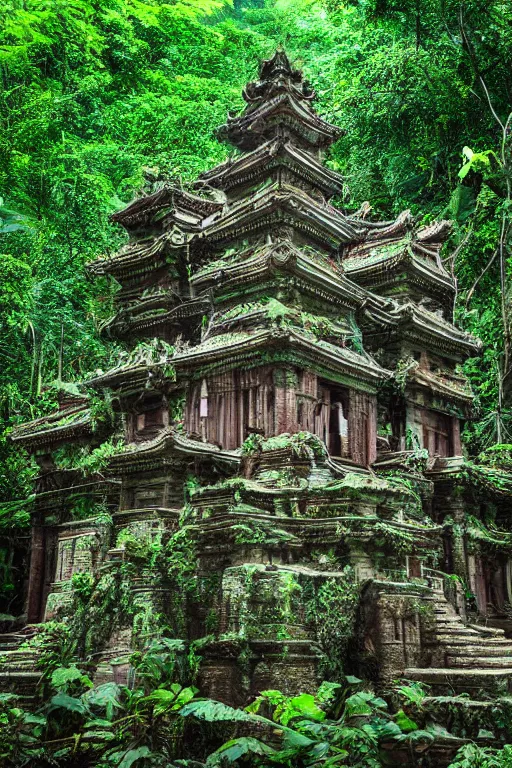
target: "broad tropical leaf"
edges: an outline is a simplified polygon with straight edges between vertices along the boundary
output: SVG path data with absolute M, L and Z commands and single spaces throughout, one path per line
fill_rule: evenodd
M 61 708 L 73 713 L 84 714 L 87 712 L 87 707 L 80 698 L 75 698 L 63 693 L 59 693 L 51 698 L 50 703 L 49 712 Z
M 236 762 L 241 757 L 248 754 L 260 755 L 259 756 L 275 754 L 275 750 L 256 738 L 250 737 L 242 737 L 228 742 L 208 757 L 206 764 L 208 766 L 224 765 Z

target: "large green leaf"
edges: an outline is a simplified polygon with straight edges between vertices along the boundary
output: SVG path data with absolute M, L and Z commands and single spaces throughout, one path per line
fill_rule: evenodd
M 407 733 L 418 729 L 417 723 L 410 718 L 406 714 L 401 708 L 395 715 L 395 721 L 398 726 L 402 732 Z
M 287 725 L 293 718 L 301 717 L 320 722 L 325 719 L 325 712 L 316 704 L 315 697 L 310 694 L 303 693 L 298 696 L 287 699 L 277 707 L 274 715 L 274 719 L 284 725 Z
M 141 699 L 141 704 L 146 703 L 154 705 L 154 715 L 159 716 L 170 711 L 177 711 L 193 699 L 198 689 L 192 687 L 182 688 L 178 685 L 173 685 L 168 689 L 157 689 L 143 699 Z
M 51 683 L 54 688 L 65 691 L 68 689 L 70 683 L 79 681 L 83 685 L 92 689 L 93 684 L 89 677 L 86 675 L 74 665 L 67 667 L 59 667 L 53 671 L 51 678 Z
M 384 708 L 387 706 L 385 700 L 377 698 L 371 693 L 362 691 L 353 695 L 346 699 L 345 708 L 345 713 L 347 717 L 367 715 L 371 715 L 376 708 Z
M 80 698 L 75 698 L 63 693 L 59 693 L 51 698 L 49 710 L 50 712 L 56 709 L 63 709 L 74 713 L 85 714 L 87 710 L 86 706 Z
M 264 721 L 270 723 L 266 718 L 234 708 L 220 702 L 206 699 L 191 702 L 182 707 L 180 713 L 183 717 L 192 716 L 198 719 L 208 722 L 248 722 L 252 723 Z
M 105 711 L 106 717 L 109 721 L 113 718 L 115 710 L 122 707 L 120 700 L 121 689 L 117 684 L 110 682 L 101 685 L 84 694 L 82 698 L 90 707 L 96 707 Z
M 115 762 L 116 768 L 129 768 L 138 762 L 156 755 L 146 746 L 142 746 L 123 752 L 116 753 L 120 762 Z
M 283 738 L 283 744 L 284 748 L 303 749 L 311 747 L 315 744 L 315 741 L 301 733 L 290 728 L 283 728 L 282 734 Z
M 222 765 L 234 763 L 241 757 L 250 754 L 262 756 L 275 754 L 274 750 L 263 742 L 253 737 L 243 737 L 229 741 L 208 757 L 206 764 L 208 766 Z

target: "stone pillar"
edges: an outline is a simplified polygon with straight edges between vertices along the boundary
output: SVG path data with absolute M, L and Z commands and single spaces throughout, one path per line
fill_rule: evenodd
M 349 424 L 348 433 L 349 455 L 356 463 L 366 466 L 374 462 L 376 457 L 377 417 L 376 396 L 367 393 L 354 390 L 350 390 L 349 397 Z
M 377 456 L 377 399 L 376 395 L 367 395 L 368 418 L 367 433 L 367 464 L 370 465 L 376 460 Z
M 453 456 L 462 456 L 462 448 L 460 430 L 460 420 L 456 417 L 452 417 L 452 440 Z
M 350 554 L 350 562 L 354 570 L 356 582 L 360 583 L 375 577 L 375 570 L 370 556 L 360 547 L 352 546 Z
M 461 498 L 453 497 L 448 500 L 447 509 L 447 513 L 451 515 L 453 519 L 453 525 L 451 531 L 451 542 L 453 569 L 454 573 L 467 582 L 468 577 L 466 560 L 466 556 L 463 525 L 465 517 L 465 505 Z
M 274 433 L 276 435 L 289 432 L 292 433 L 297 431 L 297 417 L 296 394 L 298 387 L 298 381 L 296 373 L 291 369 L 284 368 L 274 369 L 274 390 L 275 394 Z
M 402 450 L 409 450 L 419 448 L 429 448 L 424 444 L 423 423 L 423 418 L 424 410 L 411 403 L 408 402 L 406 406 L 406 433 L 404 437 L 403 446 Z
M 41 604 L 45 574 L 45 534 L 43 526 L 39 523 L 33 525 L 31 540 L 31 551 L 27 603 L 26 611 L 28 623 L 36 623 L 41 620 L 43 607 Z

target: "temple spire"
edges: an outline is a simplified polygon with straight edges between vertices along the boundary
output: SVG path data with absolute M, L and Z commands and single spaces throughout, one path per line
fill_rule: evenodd
M 273 57 L 262 62 L 259 73 L 259 79 L 247 85 L 243 93 L 247 106 L 242 115 L 233 118 L 229 117 L 226 124 L 219 129 L 218 136 L 242 150 L 251 150 L 278 136 L 288 139 L 303 149 L 316 151 L 327 147 L 339 138 L 342 132 L 339 128 L 328 123 L 317 115 L 310 104 L 315 98 L 315 92 L 304 79 L 301 71 L 293 68 L 283 48 L 278 48 Z
M 273 79 L 282 73 L 291 76 L 294 72 L 285 50 L 282 46 L 278 46 L 275 53 L 271 59 L 263 60 L 260 67 L 260 80 Z

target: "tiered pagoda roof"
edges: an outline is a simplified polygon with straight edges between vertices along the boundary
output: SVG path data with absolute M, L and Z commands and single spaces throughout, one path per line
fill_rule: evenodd
M 226 140 L 243 151 L 251 150 L 280 134 L 282 128 L 286 127 L 293 135 L 297 143 L 302 143 L 309 147 L 320 148 L 328 147 L 342 135 L 342 131 L 336 126 L 330 124 L 322 119 L 312 110 L 310 103 L 315 97 L 315 93 L 303 79 L 300 71 L 293 69 L 284 51 L 278 50 L 272 58 L 263 63 L 258 80 L 246 86 L 243 95 L 248 105 L 242 116 L 229 118 L 227 122 L 219 131 L 219 138 Z
M 322 375 L 329 373 L 357 388 L 374 389 L 392 374 L 363 350 L 356 318 L 373 349 L 393 339 L 431 348 L 435 353 L 459 360 L 478 351 L 478 342 L 441 317 L 453 296 L 453 281 L 444 269 L 438 253 L 450 230 L 449 222 L 440 222 L 417 229 L 408 210 L 389 223 L 368 220 L 369 206 L 350 216 L 327 202 L 343 188 L 343 178 L 320 163 L 317 150 L 327 147 L 341 132 L 313 112 L 314 93 L 282 51 L 263 63 L 258 81 L 248 85 L 243 96 L 248 104 L 242 116 L 230 119 L 220 132 L 244 153 L 203 174 L 195 185 L 203 197 L 165 183 L 111 217 L 127 230 L 131 240 L 114 257 L 100 259 L 89 265 L 93 274 L 109 274 L 122 282 L 117 314 L 104 327 L 110 334 L 127 339 L 160 337 L 172 342 L 155 355 L 135 352 L 112 370 L 97 375 L 88 383 L 97 390 L 108 386 L 119 394 L 170 392 L 207 373 L 269 362 L 301 365 Z M 419 365 L 409 373 L 409 382 L 466 400 L 469 396 L 462 378 Z M 270 316 L 268 300 L 280 302 L 279 318 Z M 317 318 L 316 328 L 311 327 L 311 315 Z M 232 311 L 243 301 L 244 311 Z
M 157 288 L 133 304 L 127 307 L 121 307 L 114 317 L 110 318 L 102 327 L 102 331 L 109 336 L 119 338 L 142 338 L 164 336 L 169 330 L 176 335 L 184 323 L 200 322 L 202 317 L 208 313 L 211 305 L 208 293 L 181 302 L 174 292 Z
M 402 303 L 392 300 L 385 305 L 386 314 L 381 313 L 377 320 L 374 311 L 368 310 L 364 306 L 360 320 L 376 344 L 380 340 L 400 339 L 420 348 L 427 344 L 431 350 L 439 354 L 462 360 L 479 354 L 482 347 L 480 340 L 470 334 L 463 331 L 443 318 L 440 312 L 433 312 L 420 305 L 410 301 Z
M 396 221 L 386 226 L 370 227 L 362 240 L 345 248 L 343 254 L 343 265 L 347 275 L 356 282 L 382 295 L 394 296 L 399 300 L 412 294 L 414 298 L 430 299 L 434 306 L 442 307 L 448 315 L 452 305 L 455 289 L 453 278 L 447 273 L 440 258 L 440 251 L 451 230 L 451 222 L 441 221 L 415 230 L 409 211 L 405 211 Z
M 298 179 L 321 191 L 326 199 L 343 191 L 343 178 L 337 173 L 321 164 L 313 155 L 281 137 L 277 137 L 266 142 L 250 153 L 227 161 L 200 176 L 195 186 L 199 190 L 218 189 L 234 196 L 239 189 L 272 176 L 277 177 L 280 171 L 287 170 Z
M 96 259 L 88 264 L 88 271 L 94 275 L 110 275 L 120 281 L 140 276 L 177 259 L 183 253 L 190 238 L 201 230 L 201 222 L 222 209 L 222 204 L 217 202 L 196 196 L 170 185 L 165 185 L 157 191 L 135 200 L 122 210 L 112 215 L 111 220 L 123 226 L 130 236 L 130 241 L 115 256 Z
M 271 232 L 277 226 L 289 226 L 296 232 L 330 250 L 336 252 L 340 245 L 358 240 L 364 235 L 365 228 L 325 202 L 320 204 L 306 193 L 289 184 L 276 182 L 270 186 L 264 187 L 248 199 L 244 198 L 239 203 L 227 207 L 223 215 L 204 228 L 203 235 L 211 243 L 223 243 L 262 231 Z
M 130 443 L 125 450 L 114 455 L 110 460 L 106 475 L 111 476 L 121 476 L 126 473 L 146 471 L 156 468 L 167 467 L 173 467 L 177 458 L 202 460 L 229 467 L 234 471 L 238 468 L 240 461 L 239 452 L 234 451 L 222 450 L 217 446 L 210 443 L 192 439 L 172 428 L 166 428 L 154 439 L 140 443 Z
M 169 184 L 163 184 L 159 189 L 151 194 L 138 198 L 121 210 L 111 215 L 111 220 L 122 225 L 129 232 L 136 232 L 152 226 L 168 229 L 170 222 L 187 226 L 197 224 L 208 216 L 216 212 L 222 206 L 218 203 L 192 194 Z
M 408 378 L 410 382 L 419 386 L 432 393 L 446 403 L 451 405 L 454 411 L 457 407 L 462 408 L 462 415 L 467 418 L 470 414 L 474 396 L 468 381 L 466 377 L 453 371 L 443 370 L 432 371 L 420 366 L 411 371 Z
M 48 389 L 56 389 L 56 395 L 59 407 L 57 411 L 17 426 L 10 435 L 12 440 L 30 450 L 37 451 L 43 448 L 68 442 L 90 436 L 93 431 L 93 425 L 90 409 L 89 396 L 78 388 L 76 384 L 56 382 Z
M 265 292 L 267 296 L 274 294 L 278 286 L 277 279 L 282 277 L 302 294 L 349 309 L 353 309 L 369 302 L 375 305 L 385 306 L 390 303 L 379 298 L 373 299 L 370 294 L 345 276 L 338 262 L 316 249 L 297 245 L 287 239 L 277 239 L 274 243 L 270 235 L 267 243 L 250 247 L 240 252 L 208 264 L 193 274 L 190 281 L 197 295 L 207 290 L 213 290 L 217 303 L 225 302 L 234 294 L 248 294 Z
M 92 434 L 92 423 L 90 411 L 87 403 L 75 405 L 23 424 L 16 428 L 11 435 L 12 440 L 30 450 L 37 450 L 47 446 L 51 446 L 75 440 L 82 437 L 86 437 Z
M 256 328 L 252 333 L 244 330 L 218 335 L 213 335 L 199 344 L 175 355 L 173 361 L 177 371 L 192 372 L 197 368 L 208 371 L 241 367 L 261 364 L 262 353 L 266 362 L 277 363 L 303 364 L 314 369 L 319 369 L 343 377 L 356 388 L 364 388 L 370 384 L 375 387 L 381 381 L 389 377 L 391 373 L 380 366 L 368 355 L 361 355 L 349 349 L 318 339 L 313 335 L 292 327 Z
M 127 395 L 143 391 L 163 391 L 168 392 L 175 388 L 175 370 L 173 364 L 174 349 L 157 337 L 148 342 L 139 344 L 132 352 L 121 357 L 117 366 L 106 372 L 101 372 L 87 381 L 88 386 L 94 389 L 110 388 L 118 394 Z

